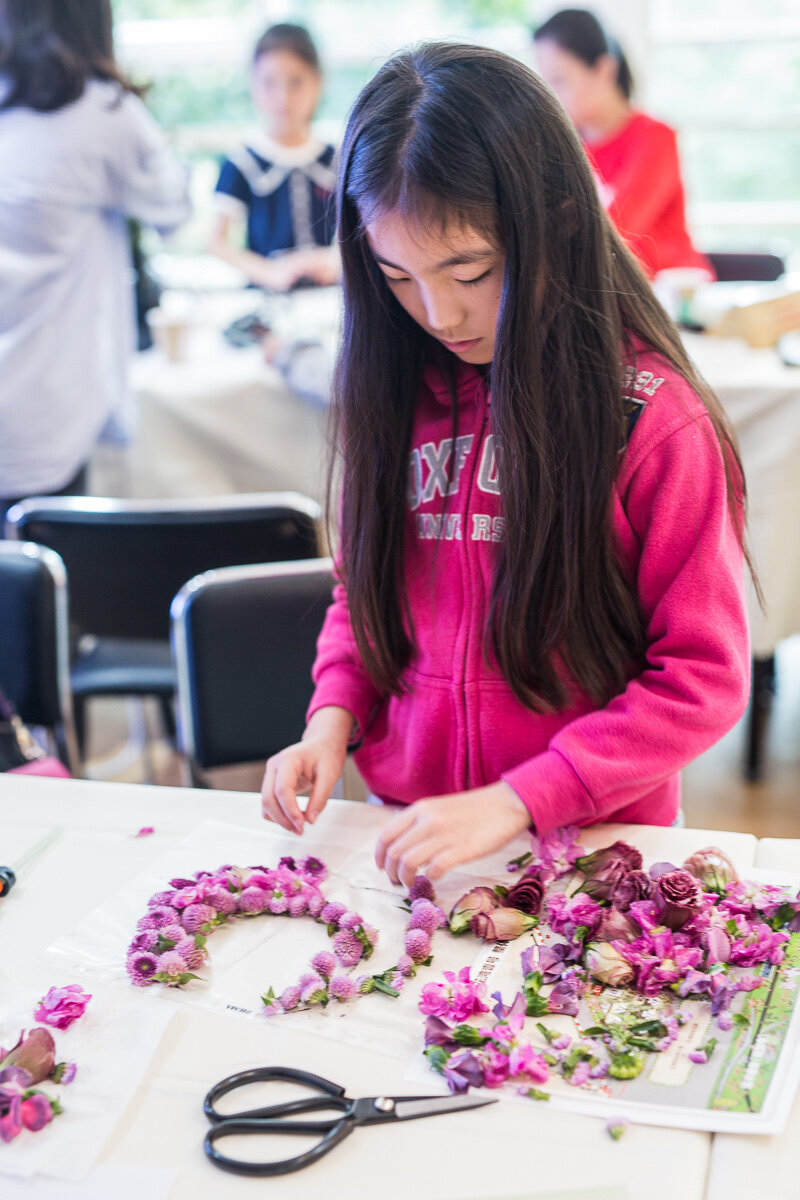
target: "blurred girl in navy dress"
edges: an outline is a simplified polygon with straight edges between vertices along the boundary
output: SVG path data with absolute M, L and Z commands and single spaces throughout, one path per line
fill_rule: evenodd
M 254 103 L 264 121 L 264 129 L 231 155 L 222 167 L 215 193 L 217 215 L 209 245 L 210 251 L 243 271 L 252 283 L 276 291 L 287 291 L 301 282 L 330 285 L 338 278 L 338 258 L 334 246 L 335 216 L 331 197 L 335 184 L 335 149 L 312 134 L 311 123 L 319 101 L 322 79 L 317 49 L 304 27 L 286 23 L 271 26 L 259 40 L 254 51 L 251 87 Z M 246 248 L 241 247 L 238 235 L 243 223 L 246 228 Z

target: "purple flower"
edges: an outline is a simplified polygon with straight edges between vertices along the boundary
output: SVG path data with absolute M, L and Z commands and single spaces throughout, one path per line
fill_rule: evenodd
M 153 894 L 148 901 L 148 907 L 156 907 L 171 906 L 174 895 L 174 891 L 166 890 Z
M 593 936 L 593 942 L 599 942 L 624 941 L 629 942 L 634 941 L 639 935 L 639 930 L 633 920 L 625 913 L 619 911 L 615 906 L 604 911 L 599 925 Z
M 201 931 L 203 927 L 216 919 L 217 914 L 215 909 L 209 905 L 203 904 L 191 904 L 184 909 L 183 916 L 183 926 L 187 932 L 193 933 Z
M 687 871 L 680 869 L 662 873 L 658 878 L 655 891 L 656 902 L 661 906 L 661 922 L 672 930 L 679 930 L 700 909 L 702 892 L 700 885 L 695 877 Z
M 422 988 L 418 1007 L 421 1014 L 450 1018 L 458 1023 L 465 1021 L 472 1015 L 489 1011 L 488 1006 L 485 1002 L 486 984 L 482 982 L 471 982 L 469 967 L 464 967 L 457 974 L 447 971 L 443 972 L 446 983 L 429 983 Z
M 341 965 L 346 968 L 355 966 L 360 961 L 363 951 L 363 947 L 352 930 L 341 930 L 335 936 L 332 943 L 333 951 Z
M 328 871 L 327 867 L 323 861 L 316 857 L 312 856 L 307 856 L 299 860 L 298 868 L 301 872 L 315 882 L 320 884 L 327 877 Z
M 339 919 L 346 910 L 346 906 L 339 902 L 328 902 L 323 907 L 320 914 L 322 920 L 328 924 L 338 924 Z
M 129 955 L 126 964 L 126 970 L 134 986 L 148 986 L 154 982 L 152 977 L 158 969 L 158 957 L 149 952 L 140 952 Z
M 415 964 L 423 963 L 430 955 L 431 951 L 431 945 L 429 935 L 422 929 L 410 929 L 406 932 L 404 944 L 406 952 L 411 958 Z
M 320 951 L 311 958 L 311 965 L 315 972 L 323 978 L 328 979 L 332 976 L 337 966 L 337 961 L 335 955 L 328 951 Z
M 624 912 L 628 910 L 633 903 L 650 899 L 653 889 L 653 882 L 648 873 L 642 870 L 635 870 L 627 873 L 618 883 L 608 897 L 611 903 L 618 909 Z
M 268 902 L 268 909 L 271 914 L 276 915 L 280 915 L 288 911 L 289 901 L 288 897 L 279 892 L 274 892 Z M 267 895 L 267 893 L 262 894 Z
M 599 904 L 590 897 L 579 893 L 571 897 L 562 892 L 555 892 L 547 898 L 547 917 L 550 925 L 554 932 L 570 939 L 574 937 L 578 928 L 584 928 L 588 931 L 586 936 L 589 940 L 599 925 L 603 915 L 603 910 Z
M 708 1057 L 706 1052 L 701 1049 L 697 1049 L 697 1050 L 690 1052 L 688 1056 L 693 1063 L 701 1065 L 708 1062 Z
M 405 977 L 412 977 L 415 973 L 415 969 L 413 959 L 408 954 L 403 954 L 398 959 L 396 966 L 401 975 Z
M 41 1000 L 34 1014 L 37 1021 L 61 1030 L 66 1029 L 83 1015 L 92 995 L 85 993 L 79 985 L 67 985 L 61 988 L 51 987 Z
M 358 993 L 358 989 L 354 980 L 345 975 L 338 975 L 331 978 L 328 987 L 329 996 L 334 999 L 340 1002 L 346 1002 L 357 997 Z
M 286 988 L 280 997 L 280 1003 L 284 1011 L 291 1011 L 297 1008 L 301 998 L 301 988 L 295 985 Z
M 556 982 L 561 976 L 570 961 L 571 949 L 567 944 L 557 943 L 551 946 L 543 946 L 535 945 L 522 952 L 521 959 L 523 977 L 537 971 L 541 974 L 544 985 Z
M 649 872 L 651 879 L 656 883 L 665 873 L 670 873 L 678 869 L 675 864 L 667 861 L 660 861 L 651 865 Z
M 470 1087 L 479 1087 L 484 1085 L 484 1073 L 481 1063 L 472 1050 L 466 1048 L 451 1055 L 441 1071 L 451 1092 L 458 1094 L 466 1093 Z
M 527 914 L 534 915 L 539 913 L 545 892 L 545 886 L 541 879 L 531 874 L 526 874 L 513 886 L 509 890 L 504 902 L 505 906 L 522 911 Z
M 22 1069 L 30 1075 L 30 1083 L 34 1085 L 49 1077 L 53 1069 L 55 1060 L 55 1044 L 52 1036 L 47 1029 L 36 1028 L 26 1035 L 23 1029 L 15 1045 L 10 1051 L 0 1050 L 0 1066 L 4 1069 L 15 1067 Z
M 66 1086 L 73 1082 L 77 1073 L 77 1065 L 73 1062 L 63 1062 L 56 1065 L 50 1076 L 55 1083 Z
M 531 834 L 531 849 L 532 859 L 528 871 L 538 867 L 541 874 L 548 874 L 557 879 L 571 870 L 580 853 L 581 847 L 577 844 L 578 830 L 574 825 L 555 829 L 544 835 Z
M 184 959 L 189 970 L 194 971 L 202 967 L 207 957 L 206 952 L 203 948 L 196 945 L 193 937 L 185 937 L 176 943 L 174 950 Z
M 180 924 L 175 924 L 162 927 L 158 932 L 163 939 L 175 942 L 180 940 L 185 936 L 185 932 Z
M 305 915 L 308 910 L 308 899 L 301 893 L 290 898 L 288 906 L 288 910 L 290 917 L 299 917 Z
M 53 1113 L 50 1101 L 44 1094 L 39 1093 L 22 1100 L 20 1107 L 20 1114 L 22 1123 L 26 1129 L 36 1132 L 40 1130 L 53 1119 Z
M 311 916 L 315 917 L 319 917 L 325 904 L 324 896 L 319 892 L 315 890 L 308 896 L 308 911 Z
M 169 982 L 175 981 L 181 976 L 187 972 L 188 966 L 184 957 L 175 950 L 168 950 L 158 957 L 157 964 L 157 972 L 166 976 Z
M 426 876 L 422 875 L 417 875 L 412 884 L 409 890 L 408 897 L 413 906 L 414 900 L 425 899 L 432 902 L 436 899 L 433 886 Z
M 573 976 L 561 980 L 555 985 L 547 999 L 549 1013 L 559 1013 L 571 1016 L 577 1016 L 579 1009 L 578 999 L 583 990 L 583 984 Z
M 441 925 L 446 923 L 447 919 L 443 911 L 436 905 L 426 899 L 418 899 L 411 904 L 411 915 L 408 925 L 409 929 L 416 928 L 423 929 L 430 937 Z
M 317 976 L 312 976 L 310 981 L 303 986 L 301 992 L 301 1004 L 310 1006 L 322 1003 L 327 998 L 328 992 L 327 982 L 322 980 Z
M 296 862 L 293 856 L 283 856 L 279 861 L 278 868 L 284 868 L 292 872 L 296 870 Z
M 137 931 L 143 932 L 149 929 L 157 929 L 175 923 L 177 914 L 174 907 L 165 905 L 163 906 L 151 906 L 148 911 L 137 923 Z
M 344 929 L 357 930 L 363 923 L 363 919 L 357 912 L 347 910 L 340 917 L 338 923 L 340 929 Z
M 235 895 L 226 888 L 220 887 L 216 887 L 206 895 L 205 899 L 207 904 L 214 908 L 216 912 L 227 915 L 237 911 L 237 899 Z

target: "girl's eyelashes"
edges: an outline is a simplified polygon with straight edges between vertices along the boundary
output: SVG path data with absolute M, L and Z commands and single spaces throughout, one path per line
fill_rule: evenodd
M 466 286 L 475 286 L 485 281 L 492 273 L 493 268 L 489 268 L 479 276 L 471 279 L 457 279 L 453 281 Z M 387 282 L 394 284 L 410 282 L 410 277 L 397 277 L 388 275 L 384 270 L 382 273 Z

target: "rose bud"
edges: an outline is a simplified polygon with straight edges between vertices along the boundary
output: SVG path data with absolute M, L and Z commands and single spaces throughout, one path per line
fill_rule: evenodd
M 511 941 L 538 924 L 537 918 L 512 908 L 504 907 L 474 915 L 469 925 L 476 936 L 488 941 Z
M 614 987 L 624 986 L 632 980 L 634 975 L 634 969 L 609 942 L 592 942 L 587 946 L 584 957 L 584 963 L 590 973 L 598 982 Z
M 605 911 L 598 927 L 593 936 L 593 942 L 607 942 L 616 941 L 633 942 L 640 934 L 640 930 L 633 920 L 624 913 L 613 908 Z
M 654 898 L 661 908 L 660 917 L 662 924 L 674 931 L 680 929 L 699 909 L 702 897 L 702 891 L 696 878 L 686 870 L 675 869 L 660 876 L 654 892 Z
M 504 903 L 506 907 L 515 908 L 529 914 L 534 915 L 540 911 L 545 890 L 545 886 L 541 879 L 532 875 L 525 875 L 507 892 Z
M 451 932 L 457 934 L 465 932 L 470 925 L 471 919 L 477 915 L 487 913 L 501 906 L 501 901 L 492 888 L 484 886 L 479 886 L 472 889 L 458 900 L 452 910 L 449 917 L 449 927 Z
M 610 900 L 630 872 L 630 868 L 623 859 L 608 859 L 600 868 L 592 871 L 578 891 L 598 901 Z
M 739 877 L 733 864 L 727 856 L 719 849 L 712 846 L 697 851 L 684 862 L 683 869 L 688 871 L 697 878 L 706 890 L 715 891 L 722 894 L 727 883 L 737 881 Z
M 16 1045 L 0 1059 L 0 1067 L 4 1068 L 14 1066 L 26 1070 L 32 1077 L 30 1084 L 34 1085 L 48 1078 L 54 1069 L 55 1061 L 55 1042 L 49 1030 L 39 1028 L 31 1031 L 26 1038 L 23 1030 Z
M 623 841 L 619 840 L 611 845 L 577 859 L 575 863 L 576 868 L 586 875 L 593 875 L 604 867 L 609 861 L 618 860 L 625 862 L 629 870 L 639 870 L 642 866 L 642 856 L 638 849 Z

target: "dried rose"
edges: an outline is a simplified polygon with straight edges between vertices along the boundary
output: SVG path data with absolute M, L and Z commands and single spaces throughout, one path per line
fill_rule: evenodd
M 540 878 L 533 875 L 525 875 L 509 890 L 505 898 L 505 906 L 517 909 L 532 915 L 539 914 L 545 891 L 545 885 Z
M 615 947 L 607 942 L 592 942 L 587 946 L 584 958 L 584 964 L 592 976 L 600 982 L 613 987 L 619 987 L 630 983 L 634 975 L 634 967 L 626 961 Z
M 449 917 L 449 928 L 452 933 L 457 934 L 465 932 L 470 925 L 472 918 L 478 915 L 488 913 L 501 906 L 502 902 L 493 889 L 485 886 L 479 886 L 472 889 L 458 900 L 452 910 Z
M 593 875 L 604 868 L 607 863 L 613 860 L 621 860 L 627 864 L 629 870 L 639 870 L 642 866 L 642 856 L 638 849 L 623 841 L 619 840 L 610 845 L 577 859 L 575 863 L 576 868 L 586 875 Z
M 502 907 L 489 912 L 479 913 L 472 917 L 470 924 L 472 931 L 476 936 L 488 941 L 510 941 L 538 925 L 538 919 L 514 908 Z
M 15 1046 L 8 1052 L 0 1051 L 0 1068 L 17 1067 L 27 1071 L 31 1077 L 31 1084 L 34 1085 L 48 1078 L 53 1071 L 55 1063 L 55 1045 L 52 1035 L 46 1029 L 34 1029 L 26 1036 L 23 1029 Z
M 702 891 L 699 883 L 693 875 L 682 869 L 675 869 L 660 875 L 654 893 L 654 898 L 661 908 L 660 915 L 661 923 L 674 931 L 680 929 L 699 909 L 702 898 Z
M 604 942 L 619 941 L 632 942 L 641 934 L 638 926 L 630 917 L 614 908 L 605 911 L 598 927 L 593 936 L 593 942 Z
M 738 874 L 731 860 L 717 847 L 710 846 L 697 851 L 684 861 L 683 868 L 695 876 L 706 890 L 716 891 L 722 894 L 727 883 L 738 881 Z
M 592 872 L 585 880 L 579 891 L 599 901 L 611 900 L 629 874 L 631 869 L 624 859 L 606 859 L 602 866 Z

